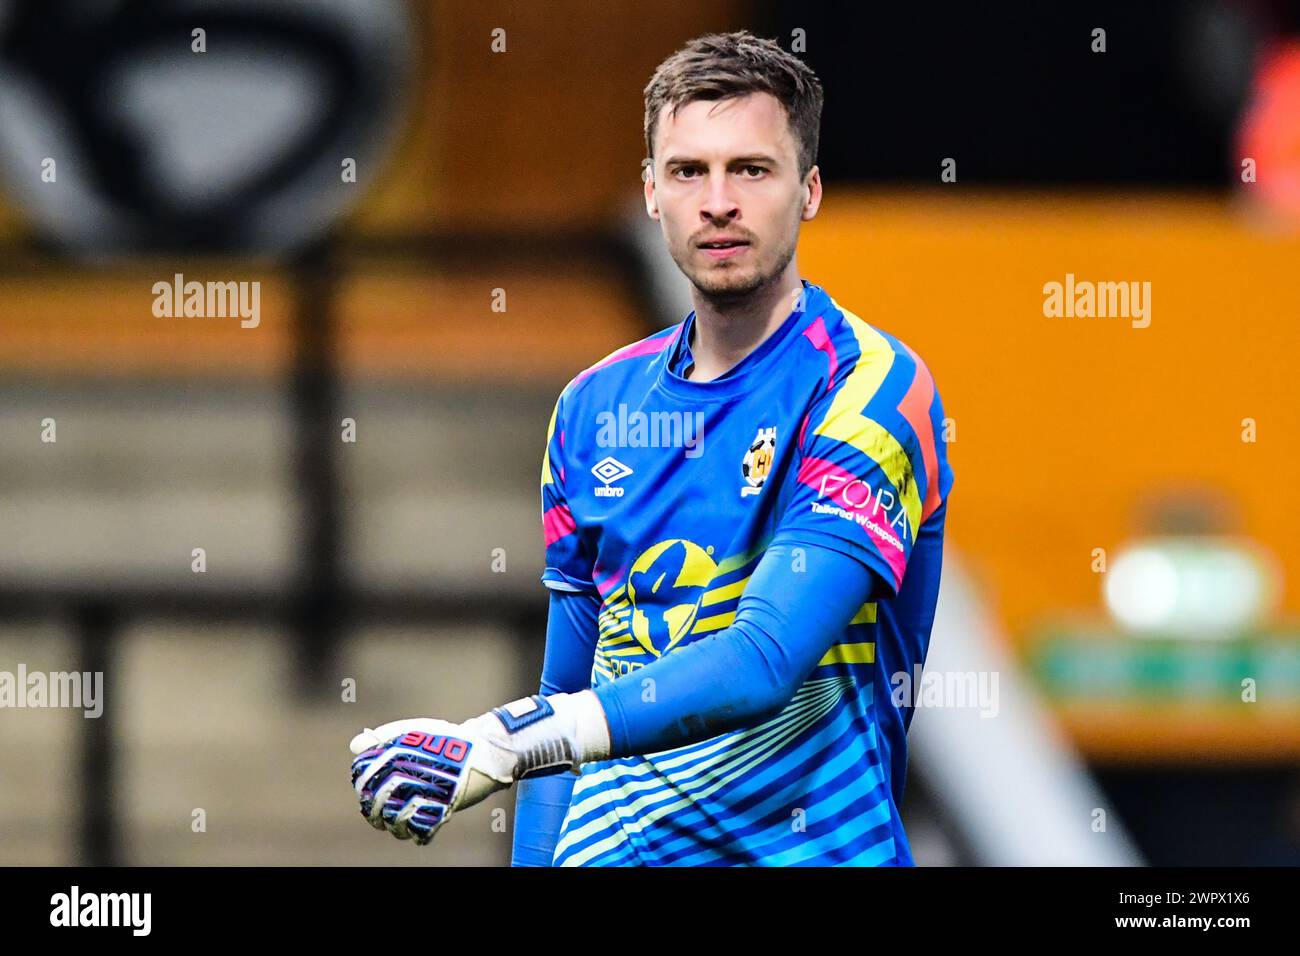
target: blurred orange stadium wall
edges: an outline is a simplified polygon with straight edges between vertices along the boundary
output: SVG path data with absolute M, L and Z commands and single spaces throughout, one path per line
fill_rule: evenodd
M 1293 279 L 1300 239 L 1254 232 L 1234 202 L 1192 195 L 1140 195 L 1112 198 L 1009 194 L 957 199 L 937 194 L 836 195 L 832 184 L 820 217 L 804 230 L 800 261 L 804 274 L 827 286 L 842 304 L 912 345 L 931 366 L 957 434 L 950 454 L 957 478 L 950 521 L 951 539 L 973 562 L 1013 635 L 1062 610 L 1100 610 L 1101 577 L 1092 571 L 1092 548 L 1114 549 L 1145 530 L 1143 503 L 1164 492 L 1198 487 L 1220 493 L 1239 523 L 1224 530 L 1248 535 L 1280 559 L 1285 580 L 1300 577 L 1300 514 L 1292 503 L 1300 478 L 1300 408 L 1285 386 L 1294 379 L 1300 287 Z M 1045 317 L 1043 284 L 1063 281 L 1069 272 L 1080 280 L 1151 282 L 1151 324 L 1137 329 L 1128 318 Z M 1256 420 L 1256 442 L 1243 441 L 1243 419 Z M 1295 616 L 1300 606 L 1291 588 L 1282 611 Z

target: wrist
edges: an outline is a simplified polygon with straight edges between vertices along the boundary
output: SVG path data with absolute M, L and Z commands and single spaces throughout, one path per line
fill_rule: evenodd
M 577 760 L 575 766 L 588 762 L 608 759 L 611 751 L 610 733 L 603 705 L 592 689 L 586 689 L 576 693 L 553 695 L 549 698 L 558 711 L 567 710 L 571 712 Z M 555 698 L 564 698 L 564 702 L 557 702 Z
M 583 763 L 607 758 L 610 751 L 609 731 L 603 707 L 591 689 L 579 692 L 556 694 L 545 697 L 537 695 L 517 700 L 493 709 L 489 714 L 505 731 L 516 760 L 513 776 L 516 781 L 526 776 L 577 768 Z

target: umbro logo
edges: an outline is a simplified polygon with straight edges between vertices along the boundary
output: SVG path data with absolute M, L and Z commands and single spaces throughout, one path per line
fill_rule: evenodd
M 604 484 L 594 489 L 594 494 L 598 497 L 623 497 L 625 490 L 621 487 L 611 487 L 611 483 L 618 481 L 632 474 L 632 469 L 611 456 L 607 456 L 591 468 L 591 473 Z

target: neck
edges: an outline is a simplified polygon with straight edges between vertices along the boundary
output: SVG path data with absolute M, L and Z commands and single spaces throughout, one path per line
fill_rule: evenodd
M 741 299 L 711 298 L 692 287 L 696 318 L 690 346 L 694 363 L 688 378 L 694 381 L 710 381 L 726 373 L 762 344 L 770 335 L 777 331 L 796 307 L 802 286 L 793 258 L 785 271 L 774 280 Z

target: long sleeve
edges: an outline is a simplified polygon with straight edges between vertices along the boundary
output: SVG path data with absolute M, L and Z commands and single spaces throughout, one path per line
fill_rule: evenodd
M 879 578 L 858 558 L 823 545 L 805 543 L 788 535 L 778 535 L 759 563 L 741 599 L 733 623 L 725 629 L 684 646 L 623 678 L 602 684 L 595 689 L 609 723 L 612 757 L 638 755 L 683 746 L 754 724 L 782 710 L 859 609 L 880 586 Z
M 544 662 L 539 694 L 575 693 L 589 687 L 600 601 L 596 593 L 551 590 Z M 518 784 L 511 866 L 550 866 L 559 831 L 569 805 L 576 776 L 570 772 L 525 779 Z

